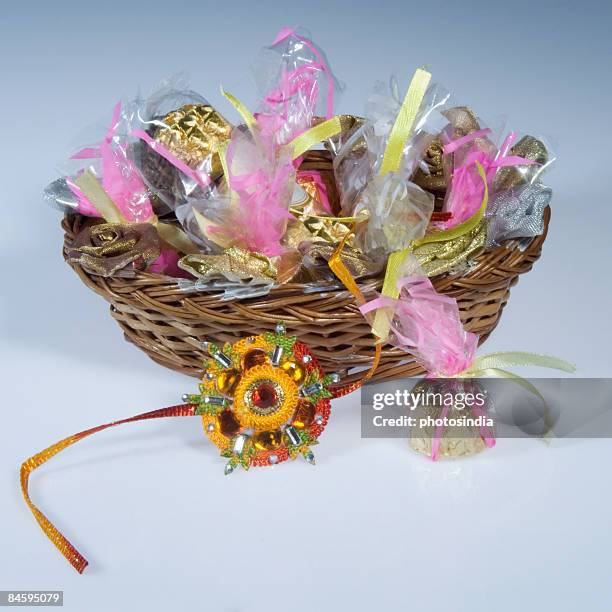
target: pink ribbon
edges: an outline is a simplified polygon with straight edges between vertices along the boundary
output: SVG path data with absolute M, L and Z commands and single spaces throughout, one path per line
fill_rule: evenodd
M 239 175 L 232 173 L 233 162 L 237 141 L 232 140 L 227 149 L 228 184 L 237 197 L 236 209 L 232 211 L 229 227 L 210 227 L 211 233 L 226 233 L 232 238 L 236 238 L 250 250 L 269 256 L 277 256 L 284 250 L 280 242 L 284 234 L 286 220 L 292 217 L 287 209 L 292 194 L 288 191 L 291 177 L 294 171 L 293 165 L 290 160 L 284 163 L 278 161 L 274 155 L 270 163 L 270 167 L 264 170 L 267 156 L 261 155 L 258 161 L 259 169 Z M 257 144 L 264 146 L 260 137 Z
M 315 60 L 290 70 L 283 64 L 279 80 L 275 87 L 264 96 L 263 103 L 264 111 L 254 114 L 261 132 L 269 136 L 274 135 L 279 144 L 285 144 L 309 128 L 316 111 L 316 106 L 319 94 L 319 83 L 317 77 L 322 72 L 327 78 L 328 87 L 326 119 L 333 116 L 334 80 L 330 69 L 323 57 L 312 41 L 295 33 L 294 28 L 283 28 L 273 42 L 273 46 L 279 44 L 292 36 L 304 44 L 311 52 Z
M 516 132 L 510 132 L 504 141 L 495 157 L 491 156 L 487 151 L 477 148 L 475 140 L 483 137 L 492 132 L 488 127 L 471 133 L 458 139 L 448 142 L 444 148 L 444 154 L 454 153 L 466 144 L 474 143 L 473 147 L 464 157 L 460 166 L 455 169 L 452 176 L 448 199 L 443 210 L 452 214 L 451 220 L 442 224 L 443 229 L 448 229 L 465 221 L 475 214 L 481 204 L 483 195 L 483 184 L 474 162 L 479 162 L 485 171 L 487 182 L 490 184 L 498 169 L 502 167 L 518 165 L 529 165 L 536 162 L 517 156 L 507 155 L 516 138 Z
M 174 155 L 165 147 L 150 136 L 146 131 L 139 129 L 135 129 L 129 134 L 142 140 L 153 150 L 187 176 L 203 188 L 208 187 L 212 181 L 210 177 L 207 173 L 196 171 Z
M 74 154 L 70 159 L 101 159 L 101 180 L 103 189 L 115 204 L 127 221 L 132 222 L 145 222 L 151 219 L 154 215 L 146 188 L 135 166 L 128 156 L 126 144 L 113 142 L 118 127 L 121 119 L 121 101 L 114 108 L 111 123 L 104 138 L 97 147 L 86 147 Z M 71 179 L 67 179 L 67 185 L 78 199 L 78 211 L 82 214 L 92 216 L 100 216 L 100 214 L 89 200 Z
M 333 75 L 323 56 L 316 47 L 312 41 L 297 34 L 294 28 L 287 27 L 283 27 L 279 32 L 272 44 L 275 45 L 285 40 L 290 36 L 293 35 L 310 49 L 317 61 L 311 65 L 313 69 L 322 70 L 325 74 L 327 78 L 328 86 L 327 107 L 326 118 L 329 119 L 333 116 L 334 96 L 334 80 Z

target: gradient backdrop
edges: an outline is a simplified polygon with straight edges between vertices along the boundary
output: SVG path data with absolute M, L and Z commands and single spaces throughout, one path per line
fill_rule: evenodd
M 0 589 L 65 589 L 65 609 L 80 612 L 195 610 L 261 611 L 268 610 L 543 610 L 610 609 L 609 554 L 611 550 L 609 472 L 612 450 L 609 440 L 558 440 L 548 446 L 532 441 L 502 440 L 494 451 L 460 462 L 433 464 L 411 453 L 401 440 L 361 440 L 357 395 L 334 403 L 335 415 L 318 449 L 316 469 L 303 462 L 223 477 L 223 462 L 192 420 L 140 424 L 104 433 L 64 453 L 32 478 L 33 497 L 92 563 L 85 575 L 79 577 L 47 542 L 19 496 L 18 463 L 54 441 L 92 425 L 176 402 L 182 392 L 194 390 L 194 381 L 161 368 L 123 341 L 102 300 L 87 290 L 61 259 L 60 215 L 43 204 L 40 193 L 82 126 L 107 115 L 117 98 L 148 90 L 160 79 L 182 69 L 191 73 L 193 87 L 232 116 L 218 91 L 220 83 L 250 105 L 256 100 L 247 66 L 283 24 L 309 27 L 347 87 L 338 111 L 358 113 L 375 80 L 395 74 L 404 88 L 415 67 L 424 65 L 462 102 L 488 118 L 506 114 L 511 128 L 556 137 L 559 161 L 546 178 L 556 191 L 551 229 L 542 260 L 519 284 L 487 349 L 544 351 L 576 361 L 581 376 L 610 376 L 610 228 L 611 6 L 609 2 L 406 2 L 363 1 L 343 2 L 173 2 L 9 2 L 0 9 L 0 82 L 2 226 L 1 332 L 2 418 L 0 425 Z

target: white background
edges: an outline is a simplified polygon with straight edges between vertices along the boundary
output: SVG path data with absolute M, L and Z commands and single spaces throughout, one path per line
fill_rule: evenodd
M 190 70 L 193 86 L 230 115 L 217 93 L 219 83 L 252 105 L 256 98 L 246 70 L 254 54 L 285 24 L 308 26 L 347 86 L 339 111 L 358 113 L 375 80 L 395 73 L 405 87 L 414 68 L 424 63 L 457 97 L 487 117 L 507 112 L 511 129 L 557 135 L 559 161 L 547 179 L 556 191 L 550 232 L 541 261 L 520 282 L 486 350 L 526 350 L 554 354 L 576 362 L 581 377 L 610 376 L 610 282 L 609 112 L 610 8 L 604 3 L 446 3 L 307 3 L 158 3 L 20 3 L 0 11 L 2 248 L 1 325 L 2 420 L 0 430 L 0 589 L 64 589 L 66 609 L 75 611 L 180 610 L 546 610 L 610 610 L 609 558 L 611 548 L 609 474 L 612 451 L 609 439 L 539 442 L 500 440 L 496 448 L 469 460 L 433 463 L 412 453 L 404 441 L 360 439 L 358 395 L 334 402 L 333 417 L 318 447 L 316 468 L 302 461 L 223 477 L 224 461 L 203 436 L 198 419 L 165 420 L 116 428 L 74 446 L 32 475 L 32 497 L 92 563 L 83 576 L 77 575 L 42 534 L 19 495 L 18 468 L 22 460 L 63 437 L 97 424 L 178 402 L 182 393 L 195 390 L 196 381 L 161 368 L 123 340 L 102 299 L 87 290 L 61 259 L 60 215 L 44 206 L 39 195 L 82 126 L 109 115 L 115 100 L 180 69 Z

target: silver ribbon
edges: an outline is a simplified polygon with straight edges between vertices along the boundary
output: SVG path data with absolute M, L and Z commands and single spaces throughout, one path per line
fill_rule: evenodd
M 532 237 L 542 234 L 544 230 L 544 210 L 552 198 L 552 189 L 541 183 L 537 182 L 527 184 L 508 190 L 497 193 L 487 208 L 486 216 L 490 218 L 487 240 L 488 245 L 497 244 L 504 240 L 515 238 Z

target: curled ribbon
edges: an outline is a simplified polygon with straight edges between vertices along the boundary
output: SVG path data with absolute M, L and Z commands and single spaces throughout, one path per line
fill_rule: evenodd
M 347 233 L 338 246 L 328 262 L 330 268 L 341 281 L 347 289 L 355 298 L 358 304 L 362 307 L 366 302 L 364 295 L 348 269 L 342 260 L 341 255 L 347 240 L 351 237 L 351 233 Z M 334 397 L 339 397 L 347 394 L 359 388 L 369 380 L 373 376 L 377 369 L 381 358 L 382 350 L 382 344 L 378 341 L 375 346 L 375 355 L 369 370 L 366 373 L 363 378 L 356 382 L 336 389 L 334 393 Z
M 68 437 L 52 445 L 23 462 L 20 471 L 20 482 L 22 493 L 26 503 L 30 509 L 39 525 L 45 534 L 74 568 L 81 574 L 89 564 L 87 560 L 53 524 L 37 506 L 33 503 L 29 494 L 29 478 L 31 473 L 60 452 L 77 442 L 93 434 L 115 426 L 127 423 L 158 418 L 196 416 L 197 405 L 191 404 L 183 404 L 152 411 L 128 418 L 93 427 Z

